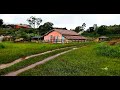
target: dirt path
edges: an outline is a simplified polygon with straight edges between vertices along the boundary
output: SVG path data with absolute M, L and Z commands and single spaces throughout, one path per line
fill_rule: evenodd
M 72 48 L 70 47 L 67 47 L 63 48 L 57 49 L 49 51 L 48 51 L 41 53 L 28 56 L 21 58 L 18 59 L 10 63 L 5 64 L 1 64 L 0 67 L 0 69 L 3 69 L 11 66 L 24 60 L 26 60 L 30 58 L 38 56 L 52 52 L 58 50 L 68 48 Z M 76 46 L 71 46 L 74 47 Z
M 21 73 L 32 68 L 37 67 L 35 66 L 40 65 L 46 63 L 46 62 L 55 58 L 61 55 L 71 51 L 75 49 L 76 49 L 78 48 L 73 48 L 73 49 L 66 51 L 63 52 L 49 57 L 43 60 L 38 62 L 26 67 L 16 71 L 8 73 L 8 74 L 2 76 L 16 76 Z

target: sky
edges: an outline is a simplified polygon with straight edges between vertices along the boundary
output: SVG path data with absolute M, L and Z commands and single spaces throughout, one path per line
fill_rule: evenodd
M 68 29 L 75 29 L 75 27 L 80 26 L 84 23 L 86 23 L 86 29 L 94 25 L 95 24 L 99 25 L 97 26 L 104 25 L 111 25 L 118 24 L 116 25 L 120 24 L 120 14 L 0 14 L 0 19 L 3 19 L 4 23 L 7 24 L 20 24 L 20 23 L 24 24 L 28 24 L 27 19 L 31 16 L 35 16 L 37 18 L 41 18 L 43 20 L 41 24 L 41 25 L 45 23 L 46 22 L 51 22 L 55 25 L 52 27 L 62 27 L 62 28 L 66 27 Z

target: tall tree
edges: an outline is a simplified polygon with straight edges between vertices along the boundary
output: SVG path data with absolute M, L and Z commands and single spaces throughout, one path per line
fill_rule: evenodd
M 106 25 L 102 25 L 97 29 L 97 33 L 101 35 L 106 35 L 107 33 L 107 26 Z
M 42 36 L 43 35 L 53 29 L 53 25 L 55 25 L 51 22 L 47 22 L 43 24 L 44 25 L 39 26 L 39 32 Z
M 41 18 L 37 18 L 36 21 L 37 27 L 38 29 L 40 25 L 42 21 L 42 19 Z
M 3 24 L 3 19 L 0 19 L 0 28 Z
M 81 26 L 77 26 L 74 31 L 78 33 L 81 31 L 83 31 L 83 27 Z
M 82 25 L 82 29 L 84 30 L 86 26 L 86 24 L 84 22 Z
M 94 32 L 94 27 L 89 27 L 89 32 Z
M 27 19 L 27 20 L 31 27 L 35 28 L 35 26 L 36 24 L 38 28 L 39 27 L 41 22 L 42 22 L 42 19 L 41 18 L 37 18 L 33 16 L 31 16 L 31 17 Z
M 33 27 L 35 29 L 36 24 L 38 29 L 38 27 L 39 27 L 42 21 L 42 19 L 41 18 L 37 18 L 33 16 L 31 16 L 31 17 L 27 19 L 27 20 L 31 27 Z M 40 37 L 40 33 L 38 31 L 38 33 Z M 38 38 L 38 43 L 39 41 L 39 36 Z

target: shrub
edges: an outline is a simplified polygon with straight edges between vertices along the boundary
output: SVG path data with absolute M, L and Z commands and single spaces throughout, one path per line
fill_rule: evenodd
M 96 53 L 97 55 L 108 56 L 106 57 L 116 58 L 120 58 L 120 45 L 111 46 L 106 44 L 101 44 L 95 47 Z
M 5 46 L 4 45 L 0 43 L 0 49 L 5 48 Z

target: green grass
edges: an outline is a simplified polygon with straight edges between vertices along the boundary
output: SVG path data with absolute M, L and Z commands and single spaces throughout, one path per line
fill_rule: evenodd
M 53 44 L 41 43 L 37 44 L 39 43 L 17 43 L 7 42 L 4 42 L 0 43 L 0 64 L 5 64 L 13 61 L 19 58 L 30 55 L 39 53 L 44 52 L 50 50 L 61 48 L 66 47 L 78 45 L 82 44 L 80 42 L 79 44 L 77 43 L 63 44 Z
M 0 70 L 0 75 L 3 75 L 8 73 L 14 71 L 18 70 L 27 66 L 35 63 L 44 59 L 48 57 L 59 53 L 64 51 L 69 50 L 72 48 L 70 47 L 66 48 L 64 48 L 60 50 L 53 51 L 53 52 L 42 55 L 35 57 L 22 61 L 7 68 Z M 88 43 L 82 43 L 79 45 L 75 47 L 78 47 L 90 44 L 91 43 L 86 44 Z
M 0 44 L 0 49 L 6 48 L 5 47 L 1 42 Z
M 42 60 L 48 57 L 59 53 L 67 50 L 70 50 L 72 48 L 64 48 L 66 49 L 57 50 L 46 54 L 35 57 L 22 61 L 7 68 L 0 70 L 0 75 L 2 75 L 10 72 L 15 71 L 30 65 Z
M 119 58 L 115 58 L 107 57 L 101 55 L 97 55 L 96 52 L 95 48 L 97 45 L 98 44 L 93 44 L 95 45 L 92 45 L 84 47 L 78 49 L 65 54 L 58 57 L 42 65 L 37 66 L 34 68 L 24 72 L 18 75 L 21 76 L 120 76 L 120 60 Z M 107 68 L 109 69 L 104 69 Z
M 111 46 L 105 43 L 101 43 L 98 45 L 96 45 L 95 50 L 96 50 L 96 54 L 99 55 L 113 58 L 120 58 L 120 45 L 117 45 Z

